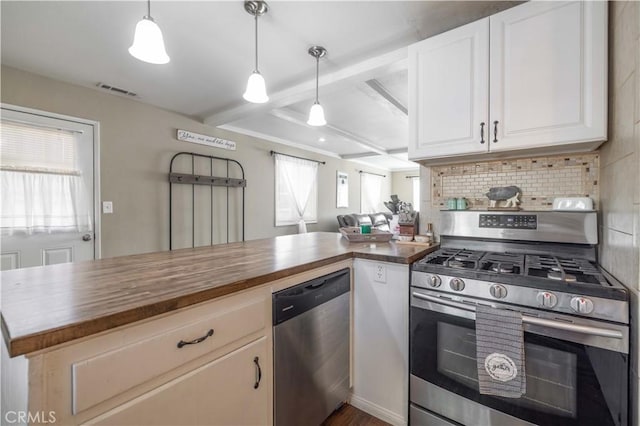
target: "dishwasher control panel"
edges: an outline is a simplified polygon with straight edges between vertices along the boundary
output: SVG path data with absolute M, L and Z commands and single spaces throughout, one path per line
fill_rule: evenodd
M 273 305 L 273 326 L 277 325 L 350 291 L 350 270 L 347 268 L 294 286 L 290 288 L 277 292 L 272 295 Z

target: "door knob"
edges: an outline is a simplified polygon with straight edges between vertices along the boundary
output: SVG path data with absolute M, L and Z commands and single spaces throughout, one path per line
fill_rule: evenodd
M 88 233 L 82 236 L 82 240 L 85 241 L 91 241 L 92 239 L 92 235 Z

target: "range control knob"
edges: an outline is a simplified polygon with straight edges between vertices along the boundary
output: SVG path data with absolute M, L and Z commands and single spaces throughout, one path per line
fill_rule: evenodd
M 536 297 L 538 304 L 542 307 L 553 308 L 557 303 L 557 297 L 554 293 L 548 292 L 539 292 Z
M 461 291 L 465 288 L 465 284 L 463 280 L 458 278 L 453 278 L 449 281 L 449 285 L 452 290 L 457 291 Z
M 575 297 L 571 299 L 570 304 L 571 308 L 577 313 L 585 314 L 589 314 L 594 311 L 594 306 L 593 302 L 589 299 L 584 297 Z
M 507 290 L 504 286 L 497 284 L 495 284 L 490 287 L 490 293 L 494 298 L 501 299 L 507 296 Z
M 440 287 L 441 283 L 442 282 L 440 277 L 437 275 L 431 275 L 428 280 L 428 285 L 431 287 L 436 288 Z

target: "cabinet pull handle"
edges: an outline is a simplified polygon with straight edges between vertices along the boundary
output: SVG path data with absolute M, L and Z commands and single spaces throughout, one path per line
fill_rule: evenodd
M 254 389 L 256 389 L 259 387 L 261 380 L 262 375 L 261 368 L 259 364 L 259 357 L 255 357 L 253 360 L 256 366 L 256 381 L 254 385 Z
M 184 347 L 186 345 L 197 344 L 202 342 L 214 334 L 214 330 L 210 329 L 207 333 L 207 334 L 199 338 L 197 338 L 191 341 L 185 341 L 181 340 L 177 343 L 177 347 L 180 348 Z
M 498 142 L 497 138 L 497 134 L 498 130 L 497 129 L 499 121 L 494 121 L 494 137 L 493 142 L 496 143 Z
M 481 138 L 480 143 L 483 144 L 485 143 L 484 136 L 484 129 L 485 123 L 483 122 L 480 123 L 481 129 Z

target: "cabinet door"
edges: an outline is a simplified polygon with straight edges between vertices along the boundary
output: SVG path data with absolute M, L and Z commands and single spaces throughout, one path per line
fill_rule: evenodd
M 463 154 L 487 152 L 487 141 L 488 97 L 489 19 L 486 18 L 409 46 L 409 159 L 432 158 Z M 481 135 L 481 123 L 485 123 L 484 144 Z
M 491 151 L 512 150 L 534 147 L 542 147 L 579 142 L 601 141 L 606 139 L 607 47 L 607 3 L 603 1 L 581 1 L 577 2 L 529 2 L 490 17 L 490 91 Z M 494 142 L 494 121 L 497 121 L 497 142 Z
M 146 425 L 263 425 L 270 424 L 270 412 L 268 404 L 268 389 L 271 385 L 271 369 L 267 363 L 267 349 L 266 337 L 256 341 L 190 372 L 152 391 L 122 405 L 89 422 L 89 424 L 126 426 L 131 425 L 141 426 Z M 255 388 L 258 375 L 258 366 L 254 360 L 257 358 L 262 371 L 262 376 L 259 386 Z

